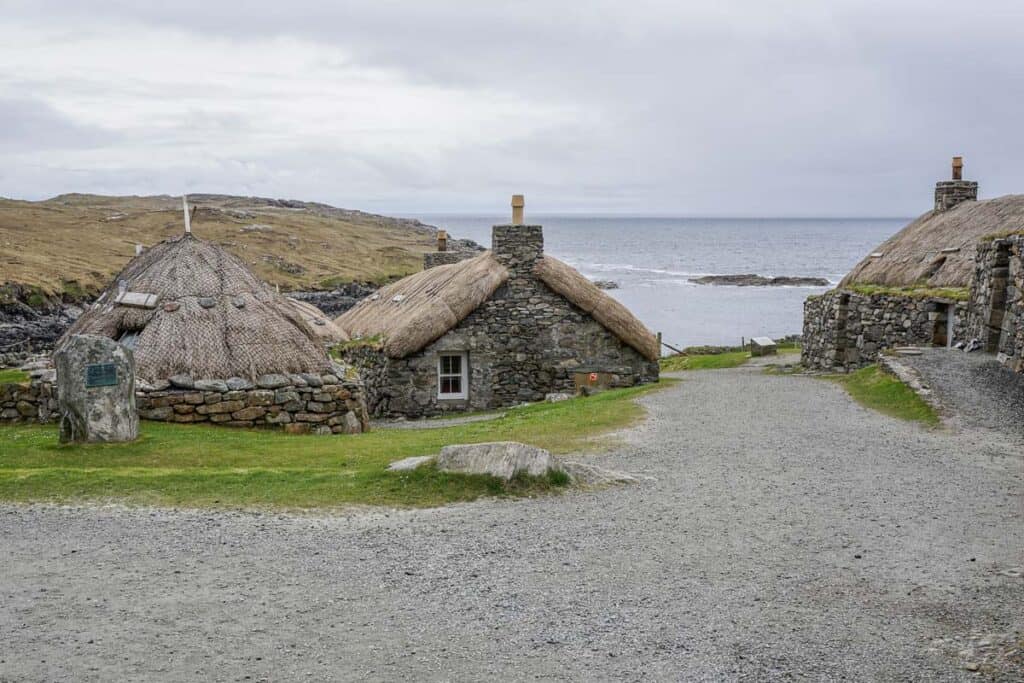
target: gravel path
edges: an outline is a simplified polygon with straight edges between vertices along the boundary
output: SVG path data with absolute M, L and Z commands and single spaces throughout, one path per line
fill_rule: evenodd
M 919 356 L 899 356 L 900 363 L 912 367 L 932 389 L 938 399 L 949 410 L 956 427 L 991 429 L 1024 441 L 1024 376 L 1011 372 L 1000 365 L 993 356 L 980 353 L 966 353 L 954 350 L 925 348 Z
M 863 410 L 831 382 L 742 369 L 687 374 L 684 383 L 644 398 L 652 417 L 627 435 L 629 446 L 594 459 L 597 464 L 656 478 L 636 486 L 510 502 L 489 501 L 430 510 L 315 516 L 109 508 L 0 506 L 0 680 L 706 680 L 1019 680 L 1024 668 L 1012 642 L 1022 638 L 1024 593 L 1024 460 L 1017 444 L 991 432 L 929 431 Z

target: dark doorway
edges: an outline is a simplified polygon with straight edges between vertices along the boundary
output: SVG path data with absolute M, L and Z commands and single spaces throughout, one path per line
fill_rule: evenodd
M 951 346 L 953 336 L 952 332 L 955 322 L 955 310 L 953 304 L 945 303 L 936 303 L 936 317 L 934 321 L 932 340 L 932 345 L 938 347 L 947 347 Z

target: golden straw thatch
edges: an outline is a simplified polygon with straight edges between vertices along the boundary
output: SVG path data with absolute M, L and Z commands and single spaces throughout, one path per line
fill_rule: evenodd
M 572 267 L 549 256 L 545 256 L 537 262 L 535 271 L 540 280 L 553 290 L 589 314 L 598 322 L 622 341 L 632 347 L 649 360 L 657 360 L 660 354 L 659 344 L 655 335 L 622 304 L 601 290 L 592 282 Z
M 329 373 L 332 367 L 323 345 L 296 307 L 255 276 L 243 262 L 220 247 L 187 234 L 158 243 L 130 261 L 99 299 L 71 327 L 63 338 L 75 334 L 96 334 L 119 340 L 134 349 L 137 376 L 151 382 L 186 373 L 197 379 L 240 377 L 252 380 L 266 373 Z M 121 291 L 157 295 L 155 307 L 147 308 L 122 305 L 114 302 Z
M 384 352 L 392 358 L 401 358 L 422 349 L 452 329 L 493 294 L 509 278 L 509 273 L 488 251 L 479 256 L 453 264 L 435 267 L 405 278 L 379 291 L 336 319 L 336 323 L 353 338 L 379 338 Z M 571 267 L 546 255 L 537 263 L 536 274 L 547 286 L 586 312 L 621 340 L 652 361 L 658 359 L 658 344 L 655 336 L 623 306 Z
M 1024 195 L 1009 195 L 1003 197 L 982 201 L 966 201 L 944 212 L 929 212 L 921 216 L 874 250 L 843 279 L 840 286 L 867 284 L 891 286 L 969 287 L 973 275 L 976 244 L 985 236 L 1024 230 Z
M 316 306 L 308 302 L 287 297 L 286 302 L 297 310 L 303 319 L 322 341 L 330 345 L 348 341 L 349 337 L 338 325 Z
M 479 256 L 453 264 L 438 266 L 407 277 L 380 290 L 337 318 L 338 325 L 353 338 L 379 337 L 382 341 L 384 353 L 393 358 L 402 358 L 423 348 L 453 328 L 481 304 L 508 279 L 509 273 L 488 251 Z

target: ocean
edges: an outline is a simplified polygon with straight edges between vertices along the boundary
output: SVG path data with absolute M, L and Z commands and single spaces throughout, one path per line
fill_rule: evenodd
M 822 287 L 747 287 L 696 285 L 688 279 L 704 275 L 754 273 L 765 276 L 794 276 L 825 277 L 834 285 L 866 254 L 910 221 L 906 218 L 862 219 L 763 218 L 743 219 L 556 215 L 528 217 L 529 222 L 543 224 L 546 252 L 570 264 L 592 279 L 613 280 L 620 286 L 607 292 L 626 305 L 655 332 L 661 331 L 666 342 L 674 346 L 711 345 L 736 345 L 753 336 L 780 337 L 802 331 L 802 305 L 807 296 L 825 291 Z M 469 238 L 489 248 L 492 224 L 507 221 L 507 217 L 427 214 L 414 217 L 447 230 L 453 238 Z

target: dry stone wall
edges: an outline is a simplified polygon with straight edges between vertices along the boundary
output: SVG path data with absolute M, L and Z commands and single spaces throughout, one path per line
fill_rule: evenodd
M 1005 366 L 1016 372 L 1024 372 L 1024 234 L 991 240 L 978 246 L 975 264 L 974 283 L 971 294 L 969 327 L 971 335 L 980 341 L 986 351 L 994 353 Z
M 368 431 L 369 421 L 362 383 L 332 375 L 267 375 L 253 383 L 237 378 L 226 380 L 195 380 L 181 375 L 155 386 L 139 381 L 136 386 L 136 403 L 141 419 L 179 423 L 205 423 L 236 427 L 257 427 L 278 428 L 290 433 L 347 434 Z M 34 379 L 29 383 L 0 385 L 0 423 L 43 423 L 59 420 L 57 392 L 51 373 L 46 379 Z
M 340 379 L 334 375 L 264 375 L 254 383 L 238 378 L 223 380 L 196 380 L 179 375 L 160 386 L 146 385 L 138 393 L 139 414 L 144 419 L 180 423 L 209 423 L 235 427 L 278 427 L 289 433 L 358 433 L 368 429 L 368 419 L 361 383 Z
M 809 299 L 804 304 L 803 342 L 801 360 L 806 367 L 825 369 L 835 368 L 850 369 L 866 366 L 877 361 L 879 353 L 884 349 L 907 345 L 931 345 L 935 339 L 936 327 L 946 325 L 946 307 L 952 305 L 955 316 L 953 332 L 954 341 L 965 340 L 970 336 L 967 303 L 887 294 L 864 295 L 845 290 L 837 289 Z
M 0 384 L 0 423 L 14 424 L 19 423 L 45 423 L 59 419 L 56 387 L 53 382 L 34 378 L 31 382 Z

